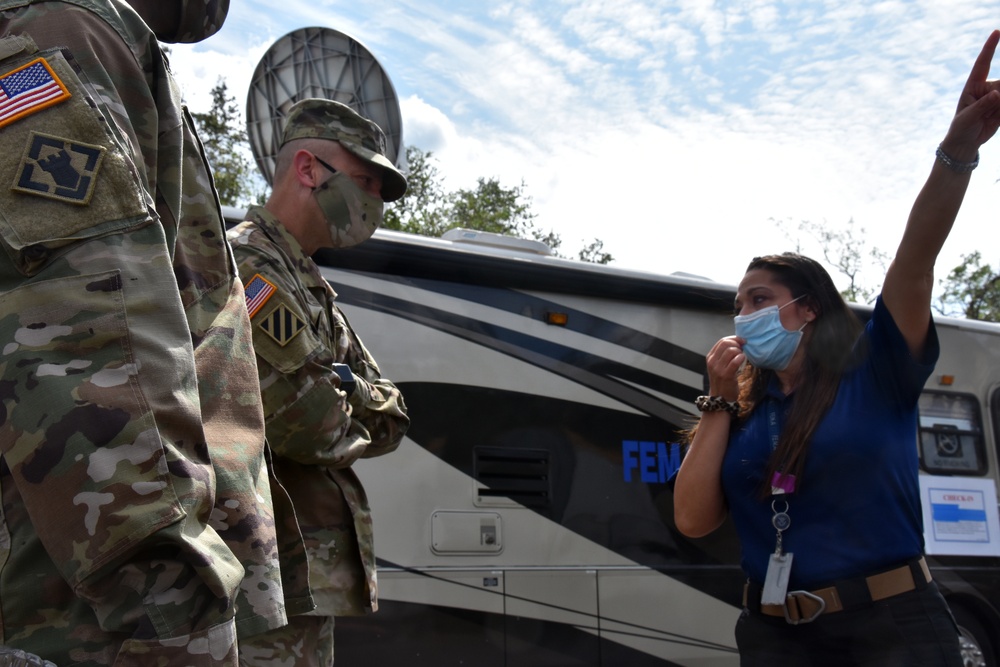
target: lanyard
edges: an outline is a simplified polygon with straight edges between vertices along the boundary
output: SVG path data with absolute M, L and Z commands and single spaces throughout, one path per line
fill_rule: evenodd
M 783 533 L 792 525 L 788 512 L 788 496 L 795 491 L 795 476 L 776 471 L 771 481 L 772 497 L 771 507 L 773 512 L 772 525 L 776 531 L 776 544 L 774 553 L 769 558 L 761 600 L 761 604 L 785 604 L 793 557 L 792 553 L 783 551 Z M 768 396 L 767 403 L 767 418 L 772 454 L 776 451 L 780 436 L 780 426 L 777 400 Z
M 772 499 L 771 506 L 773 514 L 772 523 L 777 532 L 776 539 L 776 554 L 780 556 L 783 552 L 782 540 L 783 532 L 789 528 L 791 522 L 788 513 L 788 496 L 794 492 L 796 484 L 795 475 L 786 475 L 780 471 L 776 471 L 771 481 Z M 778 401 L 770 397 L 766 401 L 768 428 L 771 445 L 772 455 L 777 448 L 780 437 L 780 424 L 778 410 Z
M 778 401 L 772 397 L 768 397 L 766 403 L 768 428 L 771 445 L 772 455 L 776 451 L 780 437 L 780 424 L 778 412 Z M 776 471 L 771 481 L 772 496 L 777 496 L 794 493 L 796 485 L 796 479 L 794 475 L 786 474 L 780 471 Z

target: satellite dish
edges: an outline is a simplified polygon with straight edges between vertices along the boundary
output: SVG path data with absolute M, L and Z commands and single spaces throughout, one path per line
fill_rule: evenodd
M 403 161 L 401 112 L 396 94 L 389 78 L 370 51 L 351 37 L 330 28 L 310 27 L 292 31 L 275 42 L 259 61 L 251 80 L 247 101 L 247 128 L 251 148 L 258 166 L 268 184 L 272 183 L 276 156 L 286 113 L 295 102 L 308 98 L 323 98 L 342 102 L 378 124 L 387 137 L 386 157 L 399 167 Z

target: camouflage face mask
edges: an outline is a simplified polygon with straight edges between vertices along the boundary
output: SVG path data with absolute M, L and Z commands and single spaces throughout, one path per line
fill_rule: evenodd
M 332 177 L 314 189 L 313 195 L 327 222 L 334 248 L 345 248 L 359 244 L 368 239 L 381 224 L 384 205 L 381 199 L 367 194 L 342 172 L 334 172 Z

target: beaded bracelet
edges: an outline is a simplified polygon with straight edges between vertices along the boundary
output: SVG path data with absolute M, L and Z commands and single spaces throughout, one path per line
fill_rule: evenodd
M 727 401 L 722 396 L 703 396 L 696 397 L 695 404 L 698 409 L 703 412 L 727 411 L 733 416 L 738 416 L 739 412 L 739 403 Z
M 953 171 L 960 174 L 968 173 L 972 171 L 978 166 L 980 158 L 978 150 L 974 161 L 970 162 L 959 162 L 947 155 L 939 144 L 936 153 L 936 159 Z

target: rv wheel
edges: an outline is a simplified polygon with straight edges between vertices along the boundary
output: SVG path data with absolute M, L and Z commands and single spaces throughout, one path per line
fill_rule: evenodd
M 989 635 L 977 617 L 963 607 L 957 605 L 951 608 L 958 626 L 960 645 L 964 667 L 997 667 L 994 650 Z

